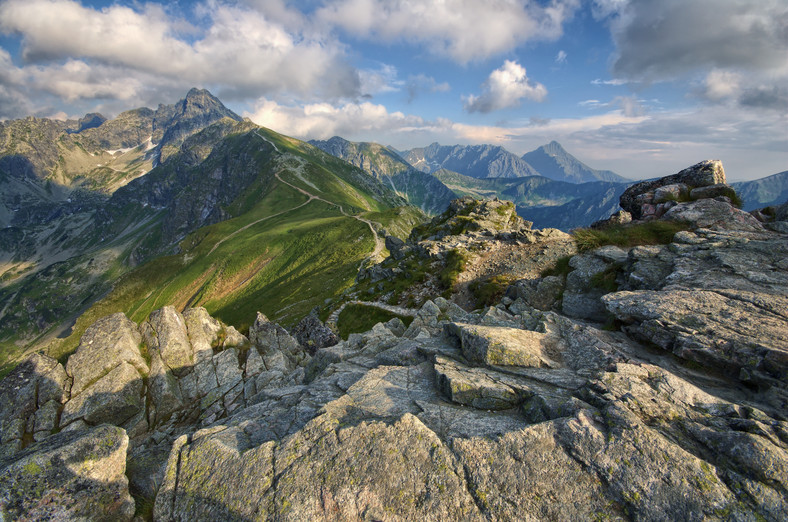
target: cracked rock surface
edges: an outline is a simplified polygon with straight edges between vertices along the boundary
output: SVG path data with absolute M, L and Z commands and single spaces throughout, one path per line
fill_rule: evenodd
M 0 508 L 12 518 L 132 519 L 131 495 L 153 506 L 154 520 L 786 520 L 788 511 L 788 235 L 748 225 L 678 232 L 671 244 L 625 249 L 606 247 L 580 255 L 569 265 L 579 272 L 571 279 L 570 302 L 595 301 L 572 317 L 531 307 L 525 297 L 507 298 L 494 307 L 467 313 L 441 297 L 425 302 L 408 328 L 396 319 L 328 347 L 299 341 L 260 313 L 246 338 L 200 309 L 162 308 L 139 326 L 117 313 L 89 327 L 77 351 L 64 365 L 43 355 L 33 355 L 0 383 Z M 601 270 L 614 273 L 617 290 L 582 289 Z M 609 314 L 619 328 L 602 328 L 599 314 Z

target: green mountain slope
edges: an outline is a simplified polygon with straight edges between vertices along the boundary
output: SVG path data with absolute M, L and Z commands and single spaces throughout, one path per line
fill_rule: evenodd
M 434 177 L 428 173 L 417 170 L 408 163 L 394 150 L 376 143 L 364 142 L 352 142 L 336 136 L 328 140 L 313 140 L 308 143 L 324 151 L 363 169 L 389 186 L 412 205 L 419 208 L 428 215 L 435 215 L 444 211 L 455 197 L 454 193 Z
M 109 199 L 100 199 L 93 207 L 69 214 L 45 240 L 50 253 L 58 252 L 45 268 L 33 268 L 42 241 L 30 243 L 27 253 L 4 254 L 4 266 L 15 264 L 15 270 L 5 270 L 0 281 L 0 345 L 3 363 L 9 364 L 25 351 L 48 343 L 48 352 L 58 356 L 73 349 L 84 328 L 97 318 L 119 310 L 139 319 L 161 305 L 203 306 L 229 323 L 244 327 L 253 321 L 258 310 L 287 325 L 295 322 L 313 308 L 350 286 L 361 264 L 382 254 L 383 245 L 376 232 L 381 229 L 406 231 L 423 216 L 369 174 L 309 145 L 246 122 L 223 118 L 183 139 L 167 161 L 115 191 Z M 22 228 L 9 227 L 0 239 L 10 245 Z

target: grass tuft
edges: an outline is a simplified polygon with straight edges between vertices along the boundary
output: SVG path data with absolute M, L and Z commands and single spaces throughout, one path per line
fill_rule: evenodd
M 469 289 L 474 296 L 477 307 L 482 307 L 491 306 L 499 302 L 512 281 L 511 277 L 500 274 L 492 277 L 484 281 L 475 281 L 469 285 Z
M 403 316 L 374 307 L 355 304 L 349 304 L 342 310 L 337 320 L 337 325 L 340 337 L 346 340 L 351 333 L 359 333 L 368 331 L 378 323 L 384 323 L 394 318 L 399 318 L 408 327 L 413 320 L 412 317 Z
M 462 250 L 454 249 L 449 251 L 446 257 L 446 265 L 440 275 L 440 281 L 445 290 L 451 291 L 456 284 L 459 274 L 464 270 L 469 257 L 468 253 Z
M 550 276 L 557 276 L 565 278 L 573 269 L 569 264 L 570 261 L 573 256 L 569 255 L 567 256 L 563 256 L 559 258 L 554 266 L 546 268 L 540 272 L 540 277 L 544 278 Z
M 591 229 L 587 228 L 575 229 L 572 233 L 573 237 L 580 252 L 586 252 L 605 245 L 613 245 L 626 248 L 642 245 L 669 244 L 676 233 L 690 228 L 688 223 L 672 221 L 652 221 L 644 223 L 619 225 L 614 225 L 601 229 Z

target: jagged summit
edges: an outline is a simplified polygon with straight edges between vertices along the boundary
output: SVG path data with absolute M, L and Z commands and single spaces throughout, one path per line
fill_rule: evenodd
M 187 137 L 217 121 L 227 117 L 238 122 L 244 121 L 241 117 L 224 106 L 221 101 L 206 90 L 202 89 L 192 88 L 183 99 L 171 106 L 160 105 L 154 116 L 153 127 L 154 135 L 160 129 L 164 130 L 159 143 L 160 152 L 159 160 L 164 163 L 172 154 L 176 152 L 178 147 Z
M 494 178 L 498 177 L 515 178 L 540 174 L 523 160 L 502 147 L 493 145 L 443 146 L 435 142 L 424 148 L 415 148 L 403 153 L 403 157 L 418 170 L 425 172 L 432 173 L 442 169 L 446 169 L 477 178 Z

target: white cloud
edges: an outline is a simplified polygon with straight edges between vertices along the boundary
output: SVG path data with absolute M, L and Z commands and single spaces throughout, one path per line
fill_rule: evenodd
M 526 69 L 516 62 L 506 60 L 501 68 L 494 70 L 484 84 L 482 93 L 478 96 L 472 95 L 465 98 L 465 109 L 469 112 L 480 112 L 485 113 L 519 106 L 523 97 L 539 102 L 543 101 L 547 94 L 547 90 L 542 84 L 534 82 L 527 77 Z
M 710 100 L 717 101 L 734 97 L 740 94 L 742 78 L 740 74 L 730 71 L 715 69 L 707 73 L 704 83 L 704 90 L 703 95 Z
M 62 81 L 53 83 L 47 90 L 68 99 L 107 96 L 106 89 L 90 78 L 102 77 L 102 70 L 112 69 L 115 82 L 121 86 L 119 98 L 129 98 L 128 90 L 135 87 L 141 97 L 139 77 L 151 82 L 149 87 L 178 85 L 180 92 L 196 85 L 218 88 L 227 98 L 242 98 L 249 95 L 296 96 L 304 99 L 353 97 L 359 94 L 359 74 L 345 62 L 343 46 L 334 40 L 324 39 L 319 32 L 314 34 L 293 29 L 300 24 L 297 13 L 284 8 L 280 2 L 272 2 L 264 13 L 239 4 L 231 5 L 210 0 L 197 8 L 205 27 L 191 26 L 181 19 L 170 17 L 159 4 L 146 3 L 135 9 L 114 5 L 100 10 L 84 7 L 73 0 L 7 0 L 0 5 L 0 31 L 22 36 L 22 56 L 28 64 L 23 69 L 27 75 L 64 77 Z M 68 71 L 74 74 L 74 79 L 65 81 Z
M 526 42 L 536 40 L 552 40 L 561 36 L 564 22 L 571 18 L 579 5 L 579 0 L 553 0 L 547 4 L 534 1 L 492 0 L 428 0 L 417 2 L 409 0 L 332 0 L 316 12 L 317 18 L 327 24 L 343 28 L 355 37 L 382 39 L 388 41 L 401 40 L 424 43 L 436 54 L 448 56 L 461 63 L 488 57 L 511 50 Z
M 594 85 L 607 85 L 618 86 L 625 85 L 630 82 L 626 80 L 621 79 L 603 80 L 599 79 L 595 79 L 590 82 Z
M 559 50 L 555 58 L 555 62 L 559 64 L 562 64 L 567 62 L 567 53 L 563 50 Z
M 426 129 L 430 124 L 418 116 L 406 115 L 401 112 L 389 112 L 385 106 L 368 102 L 356 103 L 347 103 L 337 106 L 327 103 L 319 103 L 303 105 L 284 105 L 262 97 L 256 104 L 253 111 L 245 115 L 257 124 L 274 129 L 278 132 L 304 139 L 324 139 L 337 135 L 349 137 L 367 136 L 369 140 L 369 133 L 406 132 Z
M 360 85 L 360 92 L 364 95 L 372 95 L 380 93 L 399 91 L 404 82 L 398 80 L 398 72 L 395 66 L 387 64 L 381 64 L 379 68 L 375 70 L 369 69 L 359 71 Z

